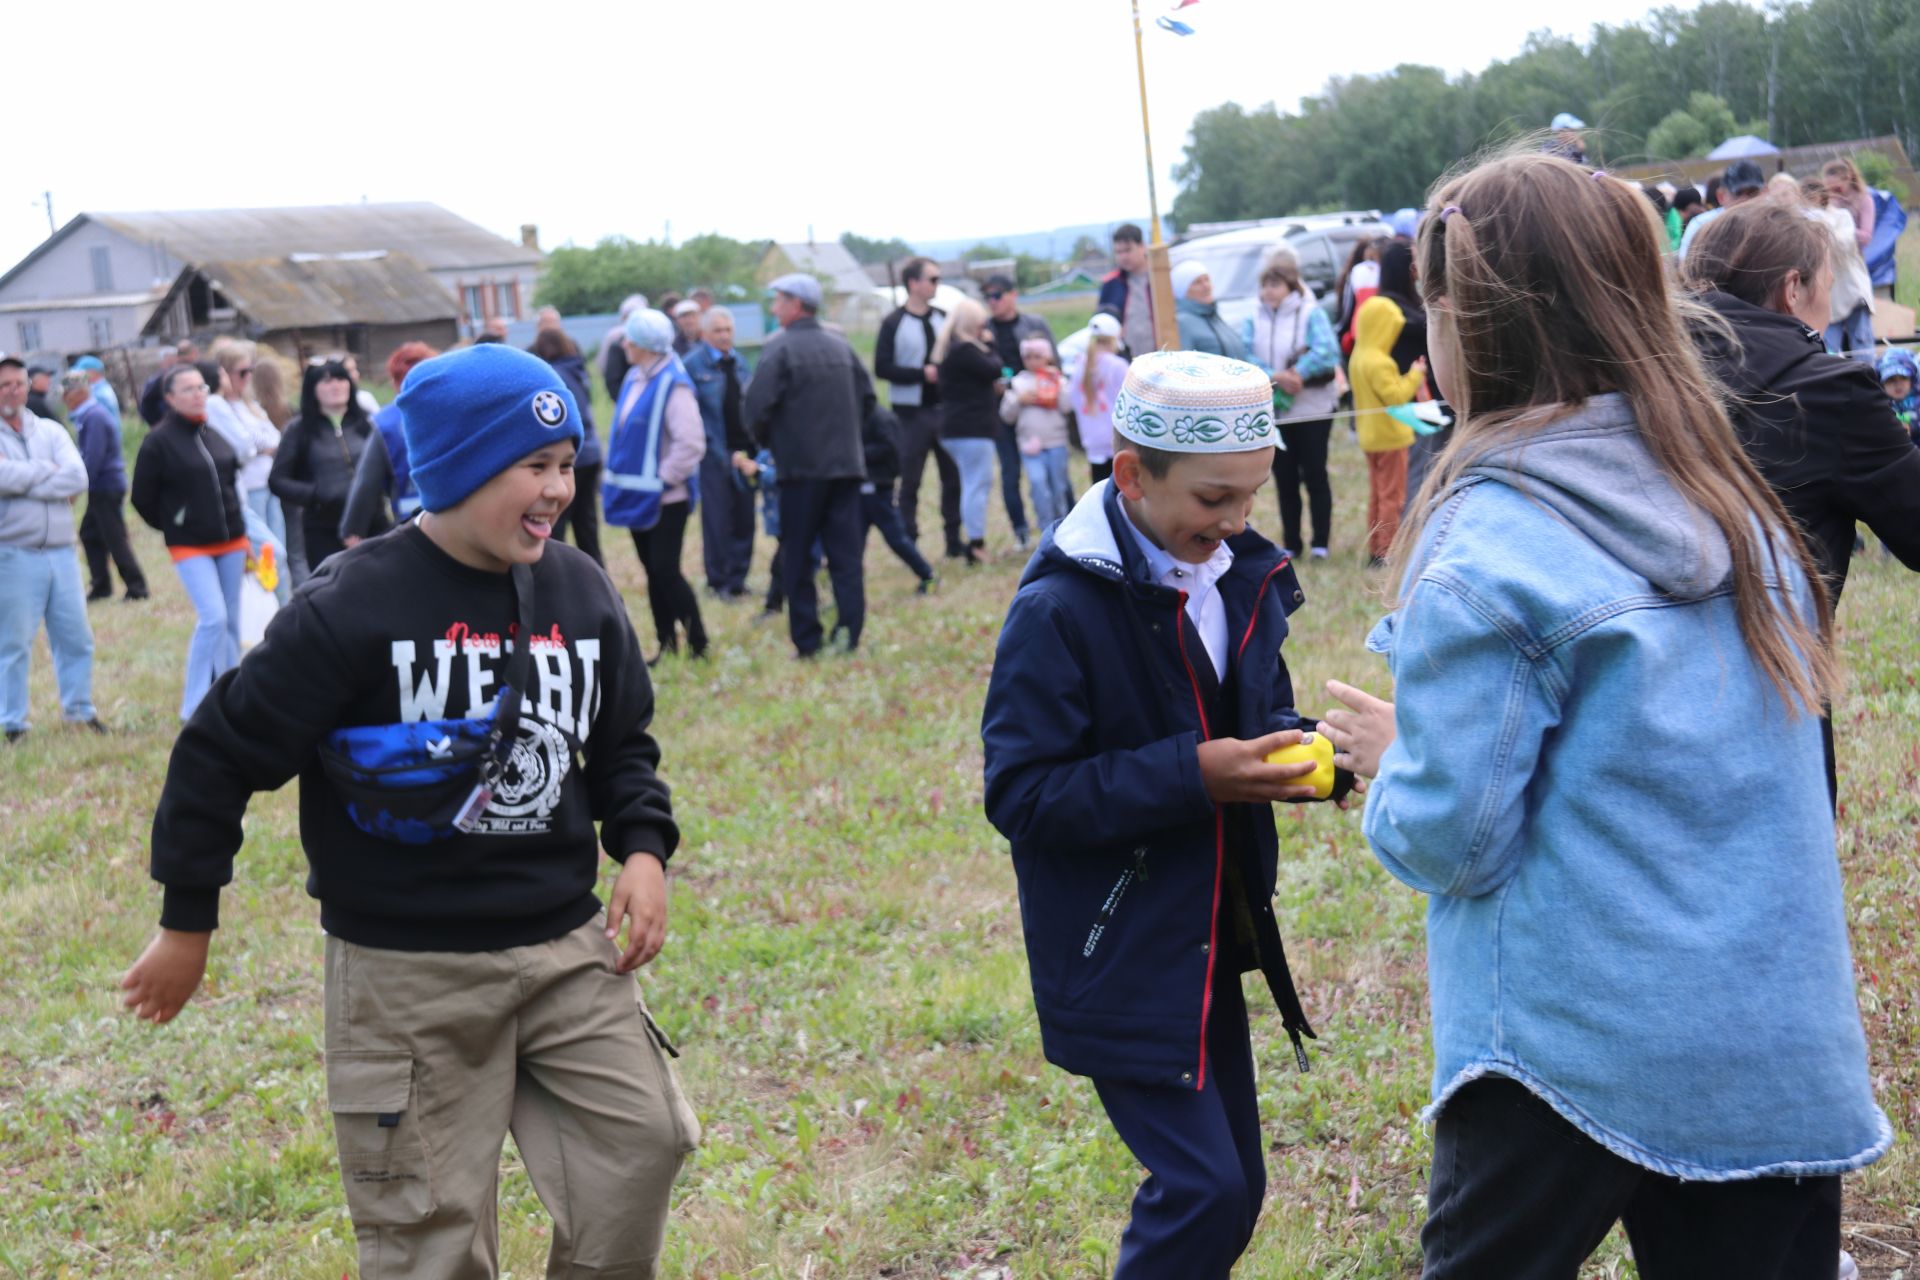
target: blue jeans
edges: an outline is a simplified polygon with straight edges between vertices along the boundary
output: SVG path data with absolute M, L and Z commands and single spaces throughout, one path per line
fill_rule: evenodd
M 1828 327 L 1825 336 L 1827 350 L 1834 354 L 1845 354 L 1872 365 L 1877 358 L 1873 330 L 1873 314 L 1870 305 L 1862 304 L 1841 321 Z
M 96 718 L 91 687 L 93 644 L 75 549 L 72 545 L 39 549 L 0 545 L 0 729 L 17 730 L 28 728 L 29 670 L 32 640 L 44 619 L 54 663 L 63 719 L 78 723 Z
M 1046 449 L 1036 455 L 1021 455 L 1033 499 L 1036 527 L 1042 529 L 1065 517 L 1072 508 L 1073 496 L 1068 471 L 1068 450 L 1065 445 Z
M 215 556 L 196 556 L 177 562 L 175 567 L 198 619 L 189 645 L 180 715 L 186 721 L 217 677 L 238 664 L 240 656 L 240 597 L 246 554 L 237 551 Z
M 994 442 L 1000 464 L 1000 476 L 1004 502 L 1015 537 L 1024 542 L 1028 535 L 1028 524 L 1020 489 L 1021 457 L 1011 427 L 1005 427 L 998 432 Z
M 263 542 L 270 542 L 274 547 L 278 579 L 275 594 L 279 604 L 286 605 L 291 595 L 291 568 L 288 554 L 284 513 L 279 500 L 266 487 L 244 491 L 244 500 L 248 510 L 247 531 L 256 553 Z M 270 538 L 261 537 L 260 524 L 264 526 Z
M 986 516 L 998 447 L 994 440 L 982 438 L 941 439 L 940 445 L 954 461 L 960 473 L 962 523 L 969 540 L 983 541 L 986 535 Z

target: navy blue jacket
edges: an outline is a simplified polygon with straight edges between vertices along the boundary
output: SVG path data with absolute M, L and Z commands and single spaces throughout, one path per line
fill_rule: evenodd
M 90 492 L 107 495 L 125 494 L 128 489 L 120 422 L 97 400 L 89 399 L 73 412 L 73 426 L 77 432 L 79 450 L 88 472 Z
M 1001 633 L 983 718 L 987 815 L 1012 845 L 1031 979 L 1048 1061 L 1077 1074 L 1199 1089 L 1207 1077 L 1204 1029 L 1217 962 L 1265 969 L 1293 1037 L 1313 1035 L 1293 993 L 1272 905 L 1279 848 L 1270 805 L 1215 806 L 1202 782 L 1196 748 L 1221 727 L 1205 710 L 1213 670 L 1180 593 L 1153 581 L 1109 481 L 1093 487 L 1043 540 L 1024 576 Z M 1305 601 L 1287 554 L 1250 529 L 1229 542 L 1236 560 L 1218 585 L 1229 625 L 1228 712 L 1243 739 L 1301 726 L 1282 649 L 1289 614 Z M 1238 871 L 1258 956 L 1236 957 L 1224 889 Z
M 729 461 L 734 450 L 727 441 L 723 410 L 725 376 L 715 349 L 707 342 L 701 341 L 681 361 L 693 382 L 711 457 L 723 463 Z M 751 370 L 745 355 L 735 348 L 733 352 L 738 362 L 736 373 L 741 387 L 743 417 L 745 392 L 751 380 Z M 753 453 L 750 440 L 745 443 L 744 451 Z
M 560 357 L 550 363 L 574 397 L 582 418 L 583 438 L 576 455 L 575 465 L 582 468 L 602 466 L 603 454 L 592 412 L 592 398 L 584 360 L 578 355 Z

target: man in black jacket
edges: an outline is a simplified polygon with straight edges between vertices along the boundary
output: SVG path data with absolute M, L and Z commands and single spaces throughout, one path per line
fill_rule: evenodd
M 773 281 L 771 311 L 783 330 L 767 344 L 759 369 L 746 391 L 745 420 L 758 443 L 772 452 L 779 477 L 779 511 L 782 543 L 791 552 L 780 557 L 791 635 L 800 657 L 812 657 L 823 645 L 814 580 L 808 570 L 809 553 L 817 538 L 825 552 L 838 614 L 835 631 L 845 633 L 848 651 L 857 647 L 864 621 L 862 484 L 866 476 L 860 427 L 876 398 L 869 374 L 845 339 L 824 329 L 816 317 L 821 301 L 820 283 L 808 274 L 794 273 Z
M 908 540 L 918 541 L 919 489 L 929 453 L 934 459 L 940 483 L 940 504 L 945 537 L 945 555 L 962 559 L 966 553 L 960 537 L 960 486 L 958 468 L 946 451 L 937 447 L 940 421 L 940 390 L 932 352 L 946 314 L 931 301 L 941 280 L 936 263 L 926 257 L 915 257 L 900 270 L 907 301 L 883 320 L 875 346 L 875 374 L 891 384 L 890 405 L 901 426 L 899 508 Z
M 1058 350 L 1050 326 L 1042 317 L 1020 313 L 1018 291 L 1013 278 L 1001 274 L 988 277 L 982 292 L 990 312 L 989 332 L 1007 378 L 1024 367 L 1019 345 L 1029 337 L 1044 337 L 1053 349 L 1057 366 Z M 1012 428 L 1006 427 L 999 432 L 996 441 L 999 457 L 1004 502 L 1017 543 L 1024 549 L 1028 543 L 1028 523 L 1019 485 L 1024 471 Z

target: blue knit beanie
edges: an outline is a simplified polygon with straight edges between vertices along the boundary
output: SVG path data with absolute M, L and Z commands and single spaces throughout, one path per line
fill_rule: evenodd
M 411 475 L 426 511 L 438 513 L 457 505 L 489 480 L 531 453 L 562 440 L 582 441 L 581 419 L 574 398 L 550 365 L 534 355 L 503 344 L 488 343 L 450 352 L 424 361 L 408 373 L 398 400 Z

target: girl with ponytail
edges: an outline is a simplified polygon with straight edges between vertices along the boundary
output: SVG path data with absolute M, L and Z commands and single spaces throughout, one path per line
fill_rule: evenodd
M 1796 529 L 1744 453 L 1689 337 L 1663 267 L 1664 232 L 1639 189 L 1549 155 L 1516 153 L 1441 182 L 1417 243 L 1437 388 L 1460 415 L 1453 442 L 1428 475 L 1391 552 L 1395 607 L 1368 642 L 1390 661 L 1397 707 L 1347 695 L 1374 711 L 1330 717 L 1340 761 L 1377 774 L 1364 821 L 1369 842 L 1388 871 L 1428 895 L 1436 1131 L 1424 1248 L 1427 1280 L 1498 1276 L 1571 1277 L 1617 1221 L 1623 1221 L 1642 1276 L 1833 1277 L 1840 1254 L 1840 1175 L 1881 1158 L 1893 1135 L 1873 1098 L 1855 995 L 1818 720 L 1836 682 L 1826 589 Z

